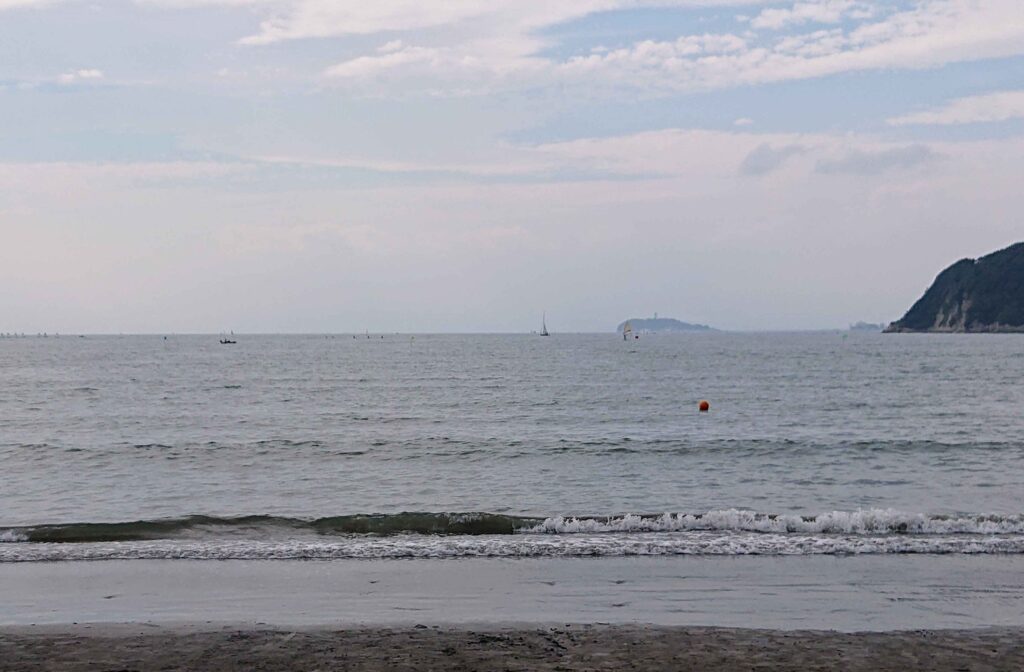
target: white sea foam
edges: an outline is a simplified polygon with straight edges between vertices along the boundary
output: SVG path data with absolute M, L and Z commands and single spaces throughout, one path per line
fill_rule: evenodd
M 5 529 L 0 531 L 0 543 L 12 543 L 28 541 L 28 537 L 24 534 L 15 530 Z
M 271 541 L 211 541 L 171 540 L 77 544 L 43 543 L 0 546 L 0 562 L 157 559 L 225 560 L 232 559 L 401 559 L 571 557 L 674 556 L 700 555 L 712 556 L 768 555 L 779 556 L 893 554 L 1024 554 L 1024 535 L 879 535 L 847 534 L 825 536 L 809 534 L 721 531 L 695 531 L 687 534 L 637 533 L 607 534 L 440 536 L 425 535 L 365 536 L 338 538 L 327 541 L 293 540 Z
M 730 509 L 711 511 L 702 514 L 666 513 L 660 516 L 642 516 L 633 514 L 604 518 L 550 517 L 539 524 L 523 531 L 533 533 L 561 534 L 642 532 L 721 531 L 738 531 L 770 533 L 837 534 L 1011 534 L 1024 533 L 1024 515 L 927 516 L 920 513 L 910 513 L 889 509 L 872 509 L 848 512 L 835 511 L 812 516 L 765 514 L 747 510 Z

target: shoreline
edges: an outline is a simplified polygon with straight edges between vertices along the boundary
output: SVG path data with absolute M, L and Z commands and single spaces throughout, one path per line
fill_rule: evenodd
M 639 625 L 436 625 L 279 628 L 267 625 L 198 623 L 159 625 L 148 623 L 0 626 L 0 671 L 127 669 L 143 672 L 162 670 L 301 670 L 324 669 L 365 670 L 578 670 L 755 669 L 763 671 L 841 668 L 848 671 L 925 670 L 940 672 L 968 669 L 973 672 L 1024 668 L 1024 627 L 965 630 L 925 630 L 845 633 L 831 631 L 777 630 Z
M 1024 556 L 833 556 L 648 557 L 625 558 L 273 561 L 116 560 L 92 562 L 0 563 L 0 582 L 5 592 L 0 608 L 0 627 L 48 623 L 247 623 L 251 629 L 265 621 L 279 627 L 315 627 L 330 623 L 342 628 L 372 625 L 402 627 L 422 623 L 461 627 L 481 623 L 560 624 L 569 623 L 652 624 L 675 627 L 757 628 L 787 630 L 825 629 L 846 632 L 957 629 L 1022 626 L 1020 605 L 1024 599 Z

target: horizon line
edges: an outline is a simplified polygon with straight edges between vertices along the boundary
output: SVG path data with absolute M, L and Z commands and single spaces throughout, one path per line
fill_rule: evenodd
M 103 337 L 149 336 L 155 337 L 172 336 L 208 336 L 212 337 L 235 336 L 323 336 L 398 335 L 421 336 L 467 335 L 484 336 L 538 335 L 537 331 L 369 331 L 365 329 L 361 331 L 277 331 L 203 332 L 181 331 L 99 332 L 80 331 L 64 332 L 0 332 L 0 339 Z M 696 330 L 662 331 L 643 332 L 647 335 L 704 335 L 711 334 L 824 333 L 857 331 L 847 327 L 797 328 L 778 329 L 772 328 L 738 329 L 725 329 L 715 328 Z M 621 335 L 621 331 L 616 330 L 594 331 L 552 331 L 551 335 Z

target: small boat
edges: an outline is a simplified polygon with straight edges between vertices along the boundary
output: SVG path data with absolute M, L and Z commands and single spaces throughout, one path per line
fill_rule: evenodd
M 542 329 L 539 333 L 540 336 L 548 336 L 550 335 L 547 329 L 546 324 L 546 313 L 544 313 L 542 317 Z
M 220 344 L 235 344 L 238 342 L 237 341 L 224 338 L 223 338 L 221 339 L 220 340 Z
M 633 332 L 631 322 L 627 321 L 623 326 L 623 337 L 624 341 L 628 341 Z

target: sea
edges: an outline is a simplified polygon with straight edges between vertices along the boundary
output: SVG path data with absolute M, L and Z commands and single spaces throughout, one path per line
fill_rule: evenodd
M 780 559 L 824 557 L 863 574 L 921 566 L 921 559 L 951 558 L 956 571 L 981 576 L 979 590 L 1003 590 L 1004 622 L 1019 618 L 1024 588 L 1016 578 L 1024 566 L 1024 343 L 1019 335 L 893 335 L 836 332 L 646 334 L 626 342 L 619 334 L 487 335 L 337 334 L 329 335 L 237 335 L 232 345 L 201 335 L 0 338 L 0 569 L 35 565 L 80 573 L 159 560 L 164 572 L 205 572 L 208 561 L 241 561 L 308 573 L 311 561 L 336 562 L 365 573 L 390 566 L 461 574 L 465 566 L 562 575 L 584 558 L 587 574 L 665 568 L 681 574 L 741 557 L 749 576 L 807 575 L 793 563 L 779 574 Z M 46 590 L 38 577 L 21 606 Z M 647 606 L 635 599 L 633 616 L 641 619 Z M 457 564 L 469 558 L 504 562 L 472 565 Z M 983 578 L 998 562 L 999 581 Z

